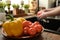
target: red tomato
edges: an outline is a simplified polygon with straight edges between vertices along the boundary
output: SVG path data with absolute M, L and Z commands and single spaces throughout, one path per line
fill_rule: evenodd
M 29 35 L 31 35 L 31 36 L 36 34 L 36 29 L 34 28 L 30 28 L 28 31 Z
M 35 21 L 34 24 L 33 22 L 31 26 L 30 24 L 30 27 L 34 27 L 35 25 L 39 25 L 39 22 Z
M 28 27 L 33 24 L 31 23 L 33 22 L 27 21 L 23 21 L 23 23 L 22 23 L 25 28 L 27 26 Z
M 29 26 L 30 28 L 34 26 L 33 22 L 32 25 Z
M 35 25 L 34 28 L 35 28 L 37 32 L 41 32 L 42 30 L 42 26 L 40 25 Z
M 28 34 L 29 27 L 24 27 L 24 34 Z
M 35 20 L 34 25 L 36 25 L 40 24 L 37 20 L 36 22 Z

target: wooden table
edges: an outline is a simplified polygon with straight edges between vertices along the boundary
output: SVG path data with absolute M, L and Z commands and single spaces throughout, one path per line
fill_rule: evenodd
M 22 40 L 60 40 L 60 35 L 52 33 L 47 32 L 43 32 L 42 34 L 34 38 L 28 39 L 19 39 Z M 1 32 L 1 27 L 0 29 L 0 40 L 19 40 L 17 39 L 8 39 L 3 36 Z

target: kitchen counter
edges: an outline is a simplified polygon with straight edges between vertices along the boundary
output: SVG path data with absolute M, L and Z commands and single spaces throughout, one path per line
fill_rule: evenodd
M 60 35 L 59 35 L 52 33 L 47 32 L 43 32 L 42 35 L 43 40 L 60 40 Z
M 33 38 L 31 40 L 60 40 L 60 35 L 57 34 L 54 34 L 54 33 L 49 33 L 49 32 L 46 32 L 44 31 L 42 34 L 35 38 Z M 0 40 L 13 40 L 13 39 L 7 39 L 7 38 L 4 38 L 4 36 L 2 35 L 2 33 L 1 33 L 1 28 L 0 28 Z M 27 38 L 26 40 L 28 40 Z M 14 39 L 14 40 L 16 40 Z M 21 39 L 22 40 L 22 39 Z M 24 40 L 25 40 L 25 39 Z
M 56 34 L 44 31 L 42 34 L 35 38 L 29 39 L 32 40 L 60 40 L 60 35 L 58 34 Z M 3 36 L 1 32 L 1 27 L 0 29 L 0 40 L 16 40 L 14 39 L 7 39 Z M 26 16 L 23 18 L 29 18 L 36 17 L 36 15 L 31 15 L 33 16 Z M 52 19 L 54 19 L 53 17 Z M 23 40 L 22 38 L 21 40 Z M 26 40 L 28 40 L 27 38 Z M 49 19 L 50 19 L 50 18 L 49 17 Z M 25 40 L 25 39 L 24 38 L 24 40 Z

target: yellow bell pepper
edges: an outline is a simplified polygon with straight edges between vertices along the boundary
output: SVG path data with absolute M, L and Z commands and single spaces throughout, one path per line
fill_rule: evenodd
M 20 20 L 21 22 L 26 21 L 26 19 L 21 17 L 17 18 L 17 20 Z
M 6 32 L 8 36 L 13 36 L 18 37 L 16 36 L 21 36 L 23 32 L 23 26 L 20 18 L 18 18 L 14 20 L 13 19 L 11 16 L 10 18 L 12 18 L 11 20 L 7 21 L 3 24 L 3 28 L 5 32 Z M 24 20 L 25 20 L 25 19 L 24 18 Z

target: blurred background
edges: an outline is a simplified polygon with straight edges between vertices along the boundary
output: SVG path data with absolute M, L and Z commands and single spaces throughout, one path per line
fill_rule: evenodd
M 2 7 L 0 7 L 0 12 L 4 12 L 5 10 L 6 16 L 7 14 L 12 14 L 13 16 L 15 16 L 15 17 L 26 16 L 26 15 L 33 15 L 36 14 L 38 11 L 43 9 L 53 8 L 60 5 L 59 3 L 60 3 L 60 1 L 59 0 L 0 0 L 0 6 L 2 6 Z M 57 18 L 57 16 L 53 18 Z M 60 18 L 59 15 L 58 18 Z M 4 4 L 2 5 L 2 4 Z M 3 8 L 2 8 L 3 7 Z M 4 9 L 4 10 L 3 9 Z

